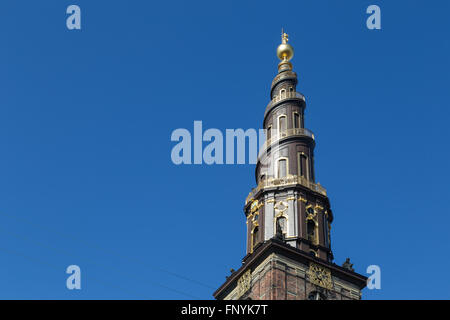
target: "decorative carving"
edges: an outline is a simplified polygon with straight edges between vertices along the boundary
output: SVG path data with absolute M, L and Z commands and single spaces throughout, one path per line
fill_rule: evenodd
M 279 214 L 279 215 L 283 214 L 288 208 L 288 204 L 282 201 L 277 202 L 274 206 L 274 208 Z
M 327 289 L 332 289 L 332 284 L 331 271 L 328 269 L 317 264 L 311 262 L 310 265 L 308 272 L 307 270 L 307 274 L 309 277 L 309 281 L 314 284 Z
M 311 204 L 310 204 L 306 206 L 306 218 L 309 219 L 313 220 L 316 216 L 316 211 Z
M 252 271 L 248 270 L 238 279 L 237 286 L 238 292 L 238 296 L 241 297 L 243 295 L 250 289 L 251 285 L 251 272 Z
M 315 205 L 315 209 L 317 209 L 317 211 L 322 211 L 324 209 L 321 205 L 317 204 Z
M 258 210 L 259 210 L 260 207 L 259 204 L 258 200 L 254 200 L 251 205 L 250 210 L 253 213 Z
M 307 199 L 300 196 L 299 199 L 301 201 L 305 203 L 307 203 Z

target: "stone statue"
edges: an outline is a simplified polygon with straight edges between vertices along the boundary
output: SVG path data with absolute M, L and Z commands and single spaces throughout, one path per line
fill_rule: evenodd
M 276 237 L 279 239 L 284 240 L 284 225 L 285 219 L 283 218 L 278 218 L 276 224 Z
M 346 260 L 343 264 L 342 267 L 351 271 L 354 271 L 353 265 L 350 261 L 350 258 L 346 258 Z

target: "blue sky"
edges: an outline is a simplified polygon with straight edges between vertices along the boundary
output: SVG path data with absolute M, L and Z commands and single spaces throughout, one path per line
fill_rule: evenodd
M 202 120 L 204 128 L 260 128 L 277 64 L 275 50 L 280 40 L 280 29 L 284 26 L 296 51 L 293 62 L 300 81 L 297 89 L 307 97 L 306 126 L 316 134 L 316 179 L 327 188 L 335 218 L 331 237 L 336 264 L 350 256 L 357 271 L 364 274 L 368 265 L 378 264 L 382 272 L 382 289 L 362 292 L 365 299 L 450 299 L 449 287 L 443 275 L 450 267 L 449 249 L 449 152 L 450 47 L 447 2 L 411 1 L 204 1 L 36 1 L 8 0 L 0 2 L 0 299 L 211 299 L 213 290 L 222 284 L 231 267 L 237 269 L 245 252 L 244 200 L 254 183 L 254 165 L 174 165 L 170 159 L 172 131 L 177 128 L 192 129 L 194 120 Z M 65 268 L 73 263 L 82 267 L 82 291 L 67 291 Z M 65 10 L 72 3 L 82 7 L 82 31 L 67 31 Z M 373 3 L 381 6 L 382 30 L 372 32 L 365 27 L 366 8 Z

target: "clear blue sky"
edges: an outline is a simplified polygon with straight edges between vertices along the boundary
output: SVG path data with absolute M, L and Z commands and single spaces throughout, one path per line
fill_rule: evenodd
M 364 274 L 367 266 L 375 263 L 382 269 L 382 290 L 364 290 L 364 299 L 415 299 L 450 298 L 449 284 L 444 275 L 450 268 L 449 151 L 450 49 L 448 16 L 450 5 L 447 1 L 238 1 L 43 1 L 3 0 L 0 6 L 0 298 L 37 299 L 212 299 L 212 293 L 225 279 L 231 267 L 237 269 L 245 252 L 245 221 L 242 209 L 246 195 L 254 185 L 254 165 L 175 166 L 171 161 L 171 132 L 177 128 L 192 128 L 194 120 L 202 120 L 205 128 L 260 128 L 277 64 L 275 50 L 280 40 L 280 28 L 286 28 L 296 52 L 293 63 L 299 78 L 298 90 L 307 96 L 306 126 L 316 134 L 316 172 L 318 180 L 327 188 L 335 217 L 331 238 L 337 264 L 350 257 L 357 271 Z M 72 3 L 82 7 L 82 31 L 69 31 L 66 27 L 66 7 Z M 82 269 L 82 291 L 67 291 L 65 268 L 74 263 Z M 367 6 L 377 4 L 382 10 L 382 31 L 369 31 L 365 25 Z

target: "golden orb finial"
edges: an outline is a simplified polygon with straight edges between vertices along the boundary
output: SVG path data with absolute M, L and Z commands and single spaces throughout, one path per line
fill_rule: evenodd
M 291 60 L 294 55 L 294 51 L 293 47 L 289 44 L 288 43 L 289 37 L 288 39 L 288 34 L 285 33 L 283 29 L 282 30 L 281 38 L 282 42 L 278 47 L 277 50 L 277 55 L 279 59 L 283 61 L 287 61 Z

